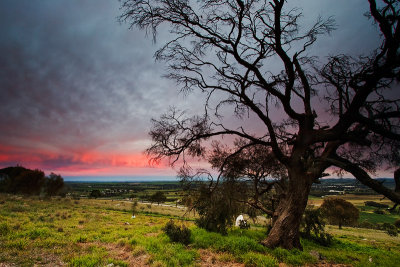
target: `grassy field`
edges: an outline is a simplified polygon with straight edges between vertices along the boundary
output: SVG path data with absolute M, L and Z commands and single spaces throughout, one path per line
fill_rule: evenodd
M 346 227 L 340 230 L 333 226 L 327 226 L 328 232 L 334 235 L 334 244 L 329 247 L 324 247 L 307 240 L 302 240 L 304 251 L 295 250 L 289 251 L 281 249 L 270 250 L 260 245 L 259 241 L 266 237 L 265 227 L 259 225 L 248 230 L 233 229 L 225 236 L 214 233 L 210 233 L 196 227 L 193 221 L 193 215 L 178 207 L 145 204 L 139 203 L 135 219 L 131 218 L 132 202 L 98 199 L 82 199 L 78 200 L 59 198 L 43 200 L 33 197 L 29 198 L 18 196 L 0 195 L 0 266 L 213 266 L 326 266 L 330 264 L 341 264 L 347 266 L 399 266 L 400 258 L 400 237 L 392 237 L 381 231 Z M 187 246 L 177 243 L 172 243 L 161 229 L 171 218 L 179 225 L 185 225 L 192 230 L 192 242 Z M 362 198 L 347 196 L 350 200 L 360 207 L 364 204 Z M 311 204 L 318 205 L 322 200 L 314 198 L 310 200 Z M 393 219 L 398 218 L 394 215 L 382 215 Z M 362 214 L 371 212 L 365 209 Z M 373 219 L 380 222 L 381 217 Z M 373 218 L 361 215 L 368 219 Z

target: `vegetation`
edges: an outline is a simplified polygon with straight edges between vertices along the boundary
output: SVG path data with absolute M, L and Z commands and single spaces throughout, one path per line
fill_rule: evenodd
M 155 202 L 159 204 L 166 201 L 167 199 L 167 198 L 164 193 L 165 192 L 159 191 L 156 192 L 150 196 L 149 200 L 152 202 Z
M 204 184 L 199 188 L 196 195 L 194 195 L 193 206 L 199 216 L 196 220 L 196 225 L 209 231 L 217 232 L 222 234 L 226 234 L 228 229 L 233 223 L 239 211 L 239 204 L 233 200 L 235 192 L 234 190 L 229 190 L 230 183 L 224 183 L 224 184 L 216 188 L 211 189 Z
M 92 198 L 97 198 L 102 196 L 101 191 L 97 189 L 93 189 L 95 190 L 92 190 L 89 196 Z
M 364 55 L 331 55 L 324 59 L 312 49 L 317 39 L 332 32 L 336 25 L 332 18 L 319 18 L 307 29 L 301 25 L 301 9 L 293 7 L 286 0 L 256 1 L 185 1 L 153 0 L 147 1 L 123 0 L 121 21 L 153 33 L 154 39 L 158 29 L 170 29 L 171 37 L 155 54 L 156 59 L 166 61 L 169 65 L 167 77 L 176 81 L 184 92 L 199 91 L 205 94 L 204 113 L 190 117 L 174 108 L 154 121 L 150 134 L 154 143 L 146 150 L 156 162 L 167 156 L 172 164 L 183 161 L 186 169 L 186 156 L 207 157 L 210 142 L 222 140 L 228 144 L 221 154 L 223 158 L 218 171 L 224 175 L 226 162 L 248 149 L 259 148 L 272 155 L 284 167 L 285 173 L 272 187 L 277 191 L 282 190 L 274 209 L 268 212 L 274 214 L 272 229 L 262 242 L 266 247 L 301 248 L 299 230 L 302 216 L 305 211 L 312 184 L 324 176 L 324 171 L 331 167 L 350 173 L 362 183 L 396 203 L 400 203 L 400 194 L 371 178 L 370 174 L 384 163 L 396 167 L 400 161 L 399 110 L 400 100 L 392 92 L 398 80 L 400 68 L 400 25 L 399 1 L 368 0 L 369 8 L 368 17 L 380 33 L 377 48 Z M 209 174 L 211 185 L 218 185 L 220 176 L 213 180 Z M 264 131 L 255 131 L 255 124 L 263 126 Z M 244 118 L 251 118 L 254 123 L 245 123 Z M 232 123 L 232 115 L 236 115 L 237 120 Z M 276 119 L 277 112 L 282 115 Z M 261 206 L 261 202 L 252 204 Z
M 183 243 L 181 244 L 188 245 L 191 241 L 191 231 L 186 226 L 182 225 L 181 227 L 176 225 L 175 225 L 174 221 L 170 220 L 162 229 L 168 237 L 169 237 L 171 241 L 176 242 Z
M 400 237 L 390 236 L 381 230 L 344 227 L 340 230 L 336 227 L 326 226 L 326 232 L 334 236 L 331 246 L 323 246 L 311 239 L 302 239 L 303 250 L 268 249 L 260 244 L 266 234 L 266 227 L 258 222 L 252 224 L 250 229 L 228 228 L 226 236 L 196 227 L 192 217 L 183 217 L 181 208 L 153 205 L 150 210 L 147 203 L 139 203 L 135 219 L 131 218 L 132 201 L 105 199 L 83 199 L 78 200 L 56 197 L 44 199 L 33 196 L 24 196 L 0 194 L 0 264 L 23 266 L 43 265 L 52 266 L 58 265 L 81 266 L 106 266 L 112 263 L 115 266 L 196 266 L 206 263 L 210 266 L 227 266 L 240 263 L 250 266 L 277 266 L 281 263 L 297 266 L 319 264 L 340 264 L 358 266 L 395 266 L 400 260 Z M 175 226 L 182 229 L 179 225 L 185 225 L 191 232 L 190 244 L 186 246 L 178 242 L 173 242 L 163 230 L 172 219 Z M 362 204 L 364 200 L 354 195 L 349 201 Z M 379 196 L 373 199 L 379 201 Z M 372 257 L 372 263 L 368 260 Z M 185 222 L 179 221 L 184 218 Z
M 19 166 L 16 167 L 9 167 L 0 169 L 0 192 L 3 192 L 15 194 L 20 194 L 35 195 L 44 194 L 48 196 L 52 196 L 60 193 L 64 186 L 63 178 L 59 175 L 52 173 L 47 178 L 42 170 L 32 170 Z
M 343 225 L 351 226 L 356 225 L 359 218 L 359 210 L 351 203 L 343 199 L 339 198 L 326 198 L 322 204 L 320 209 L 324 217 L 326 217 L 330 224 L 334 224 L 339 226 L 339 229 L 341 229 Z
M 302 237 L 307 239 L 312 240 L 324 246 L 328 246 L 332 244 L 333 238 L 331 235 L 325 232 L 325 223 L 323 217 L 321 213 L 321 209 L 317 209 L 313 207 L 308 207 L 305 211 L 301 225 L 301 233 Z
M 385 208 L 385 209 L 389 208 L 389 205 L 375 202 L 376 201 L 366 201 L 365 204 L 365 206 L 368 206 L 380 208 Z

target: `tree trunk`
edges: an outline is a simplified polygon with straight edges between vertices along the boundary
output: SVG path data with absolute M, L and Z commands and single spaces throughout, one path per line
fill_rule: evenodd
M 296 177 L 291 177 L 285 195 L 281 198 L 277 208 L 274 213 L 273 224 L 270 232 L 267 238 L 261 242 L 264 245 L 271 248 L 280 247 L 287 249 L 291 249 L 296 248 L 301 249 L 299 230 L 302 217 L 307 204 L 308 198 L 312 183 L 310 179 L 305 175 L 296 175 Z
M 395 188 L 395 192 L 396 192 L 400 193 L 400 168 L 398 168 L 394 173 Z

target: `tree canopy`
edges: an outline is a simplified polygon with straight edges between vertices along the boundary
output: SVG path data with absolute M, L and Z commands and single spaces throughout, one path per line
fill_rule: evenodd
M 338 225 L 340 230 L 344 226 L 351 226 L 355 225 L 358 221 L 359 217 L 359 210 L 351 203 L 343 199 L 339 198 L 326 198 L 320 208 L 323 215 L 326 217 L 330 224 Z
M 51 173 L 49 177 L 46 177 L 43 171 L 37 169 L 33 170 L 28 169 L 21 166 L 17 166 L 15 167 L 9 167 L 0 169 L 0 192 L 4 192 L 16 194 L 22 194 L 37 195 L 43 193 L 49 196 L 55 195 L 60 192 L 64 185 L 63 178 L 59 175 Z

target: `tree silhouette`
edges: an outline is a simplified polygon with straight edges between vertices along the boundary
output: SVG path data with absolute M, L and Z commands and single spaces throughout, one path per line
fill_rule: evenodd
M 44 186 L 45 190 L 45 191 L 48 196 L 52 196 L 57 194 L 58 193 L 59 193 L 64 186 L 64 181 L 60 174 L 58 175 L 54 173 L 52 173 L 47 177 L 46 178 Z
M 101 191 L 97 189 L 93 189 L 95 190 L 92 190 L 89 196 L 89 197 L 94 198 L 98 199 L 97 198 L 102 196 Z
M 150 196 L 150 200 L 151 202 L 155 202 L 159 205 L 161 203 L 166 201 L 167 199 L 167 198 L 164 193 L 165 192 L 159 191 L 158 191 L 154 193 Z
M 381 164 L 399 161 L 399 102 L 395 87 L 400 77 L 400 47 L 399 2 L 394 0 L 368 0 L 370 11 L 368 15 L 378 27 L 381 33 L 381 45 L 368 55 L 357 57 L 341 55 L 327 57 L 327 64 L 318 63 L 309 53 L 318 36 L 331 32 L 336 27 L 332 19 L 319 19 L 306 31 L 299 27 L 300 9 L 286 7 L 285 0 L 220 0 L 195 1 L 177 0 L 127 0 L 122 2 L 121 20 L 152 33 L 155 38 L 160 25 L 169 24 L 172 38 L 155 54 L 156 59 L 169 63 L 168 77 L 176 81 L 186 93 L 196 89 L 206 94 L 205 114 L 191 117 L 175 109 L 153 121 L 153 128 L 149 131 L 154 143 L 147 151 L 156 162 L 168 156 L 172 164 L 191 156 L 205 156 L 209 139 L 233 136 L 245 140 L 242 145 L 230 154 L 234 154 L 244 147 L 260 146 L 271 150 L 275 158 L 287 169 L 287 184 L 275 212 L 276 219 L 268 236 L 262 243 L 268 247 L 300 248 L 299 228 L 312 183 L 319 179 L 327 168 L 334 167 L 350 173 L 361 182 L 396 203 L 400 203 L 400 195 L 371 178 L 370 174 Z M 257 120 L 253 125 L 262 125 L 265 130 L 256 131 L 246 127 L 244 121 L 247 116 Z M 224 119 L 230 107 L 237 118 L 238 126 L 234 127 Z M 276 111 L 282 115 L 276 119 Z

